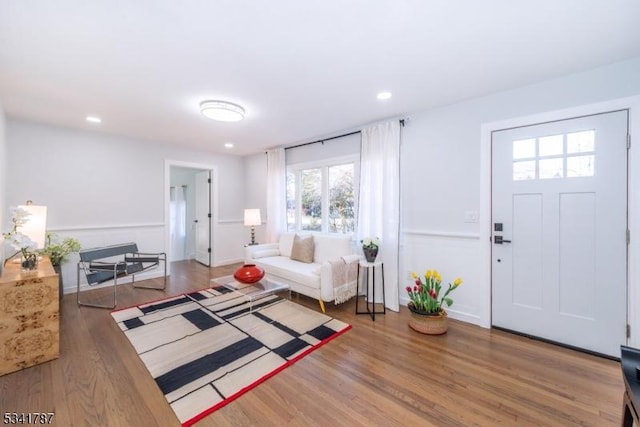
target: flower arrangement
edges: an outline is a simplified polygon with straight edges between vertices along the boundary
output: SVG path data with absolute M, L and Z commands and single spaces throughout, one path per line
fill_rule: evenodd
M 380 241 L 378 237 L 366 237 L 362 240 L 361 241 L 363 249 L 378 249 L 379 245 L 380 245 Z
M 450 283 L 445 291 L 441 296 L 442 286 L 442 280 L 438 270 L 427 270 L 423 276 L 419 276 L 413 271 L 412 276 L 415 281 L 414 286 L 407 286 L 406 290 L 410 299 L 409 307 L 427 314 L 437 314 L 443 311 L 443 303 L 448 307 L 453 304 L 453 300 L 449 295 L 453 290 L 457 289 L 462 282 L 462 278 L 456 278 L 452 284 Z
M 74 252 L 77 252 L 82 248 L 78 240 L 69 237 L 65 238 L 60 242 L 58 236 L 54 233 L 48 232 L 46 236 L 46 244 L 44 249 L 39 252 L 50 257 L 51 262 L 54 267 L 59 266 L 68 259 L 68 255 Z
M 19 251 L 23 258 L 23 267 L 31 269 L 35 268 L 37 260 L 37 256 L 34 250 L 36 246 L 36 242 L 32 241 L 28 236 L 18 231 L 18 228 L 26 224 L 31 213 L 22 208 L 16 207 L 11 207 L 10 209 L 13 225 L 11 231 L 3 234 L 4 239 L 9 241 L 13 248 Z

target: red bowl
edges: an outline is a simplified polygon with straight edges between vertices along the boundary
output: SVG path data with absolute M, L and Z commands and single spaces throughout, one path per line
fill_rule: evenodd
M 242 283 L 249 284 L 254 283 L 260 280 L 264 277 L 265 273 L 263 269 L 254 264 L 246 264 L 241 267 L 234 273 L 234 277 L 237 281 Z

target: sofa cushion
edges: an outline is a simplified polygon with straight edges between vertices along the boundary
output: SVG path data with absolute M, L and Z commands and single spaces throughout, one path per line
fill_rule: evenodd
M 291 259 L 306 263 L 312 263 L 314 260 L 314 239 L 312 235 L 308 235 L 302 236 L 296 234 L 294 239 L 290 257 Z
M 320 275 L 315 271 L 319 271 L 319 264 L 313 263 L 302 263 L 283 256 L 278 256 L 274 257 L 261 258 L 256 260 L 256 264 L 263 268 L 268 276 L 272 275 L 313 288 L 320 289 Z
M 317 234 L 314 239 L 314 262 L 323 263 L 337 258 L 341 256 L 352 254 L 351 243 L 351 236 L 339 235 Z
M 279 244 L 279 250 L 281 256 L 290 257 L 293 243 L 295 237 L 295 233 L 284 233 L 280 235 Z

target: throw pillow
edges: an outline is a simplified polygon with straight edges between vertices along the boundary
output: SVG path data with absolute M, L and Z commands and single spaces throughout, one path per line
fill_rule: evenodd
M 314 241 L 312 235 L 300 236 L 296 234 L 293 243 L 290 259 L 300 261 L 306 263 L 313 263 L 314 247 Z

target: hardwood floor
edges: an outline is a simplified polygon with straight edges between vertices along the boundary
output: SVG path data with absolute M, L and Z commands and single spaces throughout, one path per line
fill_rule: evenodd
M 354 325 L 352 330 L 332 341 L 201 421 L 197 426 L 290 425 L 334 426 L 338 425 L 505 426 L 620 426 L 623 388 L 620 363 L 495 330 L 488 330 L 452 319 L 448 334 L 441 336 L 425 336 L 412 331 L 407 325 L 409 314 L 406 309 L 377 316 L 375 323 L 366 315 L 355 315 L 354 301 L 339 306 L 327 304 L 327 314 Z M 171 426 L 179 424 L 160 391 L 107 310 L 76 306 L 75 293 L 64 296 L 61 311 L 60 359 L 0 377 L 0 412 L 55 412 L 54 426 Z M 118 289 L 118 308 L 206 287 L 210 278 L 230 274 L 236 266 L 209 269 L 194 262 L 174 262 L 166 293 L 121 285 Z M 294 295 L 293 300 L 318 311 L 317 301 Z M 85 294 L 99 298 L 103 291 L 95 290 Z

